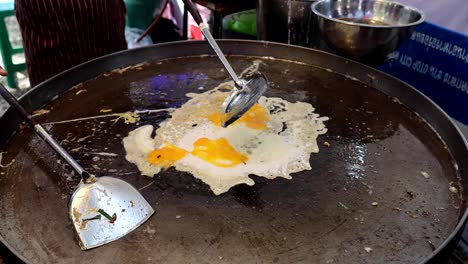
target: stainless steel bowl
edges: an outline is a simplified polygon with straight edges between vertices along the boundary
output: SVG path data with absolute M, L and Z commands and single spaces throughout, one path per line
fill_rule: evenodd
M 403 5 L 399 3 L 382 0 L 323 0 L 312 4 L 312 8 L 320 34 L 330 48 L 342 56 L 365 62 L 373 63 L 382 61 L 403 42 L 409 38 L 416 26 L 425 20 L 424 14 L 420 11 L 414 8 Z

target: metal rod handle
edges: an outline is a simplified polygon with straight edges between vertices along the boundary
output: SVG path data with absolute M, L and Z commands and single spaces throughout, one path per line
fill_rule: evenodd
M 0 94 L 17 112 L 31 127 L 34 127 L 35 123 L 32 119 L 30 115 L 21 105 L 11 93 L 1 84 L 0 85 Z
M 183 0 L 184 5 L 186 6 L 188 10 L 191 14 L 197 24 L 199 24 L 203 23 L 203 21 L 199 13 L 195 7 L 191 2 L 190 0 Z
M 222 52 L 215 40 L 211 34 L 208 28 L 204 23 L 198 11 L 193 5 L 190 0 L 183 0 L 184 4 L 187 8 L 198 25 L 198 27 L 208 42 L 215 52 L 232 79 L 235 83 L 237 87 L 241 88 L 243 86 L 242 83 Z
M 78 174 L 82 176 L 84 182 L 85 181 L 89 178 L 89 173 L 84 170 L 73 157 L 71 157 L 65 149 L 49 134 L 46 131 L 39 123 L 34 126 L 34 130 L 40 135 L 42 139 L 48 143 L 69 165 L 73 167 L 73 168 Z
M 25 110 L 14 96 L 0 83 L 0 94 L 12 107 L 34 130 L 37 134 L 53 148 L 69 165 L 73 167 L 77 173 L 81 176 L 84 182 L 86 182 L 90 176 L 88 172 L 87 172 L 78 164 L 76 160 L 72 158 L 64 148 L 55 140 L 50 136 L 42 126 L 34 121 L 31 117 L 29 113 Z
M 241 84 L 240 80 L 230 64 L 227 60 L 220 48 L 215 40 L 212 36 L 208 28 L 204 23 L 200 23 L 198 27 L 201 31 L 205 37 L 208 42 L 211 46 L 221 61 L 224 67 L 227 71 L 235 83 L 238 87 L 242 87 L 242 82 Z

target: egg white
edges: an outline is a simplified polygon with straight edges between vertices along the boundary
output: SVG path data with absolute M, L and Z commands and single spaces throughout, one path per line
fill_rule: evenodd
M 226 192 L 232 187 L 239 184 L 253 185 L 254 181 L 248 176 L 252 174 L 270 179 L 281 177 L 291 179 L 290 174 L 311 169 L 309 161 L 311 153 L 317 153 L 319 149 L 316 140 L 318 136 L 327 132 L 324 122 L 329 119 L 315 114 L 312 105 L 302 102 L 291 103 L 280 98 L 261 97 L 259 104 L 269 112 L 269 119 L 266 130 L 259 130 L 248 127 L 245 123 L 237 123 L 224 128 L 216 125 L 206 118 L 210 114 L 218 108 L 220 100 L 226 97 L 227 93 L 219 91 L 219 87 L 210 91 L 199 94 L 187 94 L 192 98 L 172 113 L 171 118 L 160 124 L 155 137 L 150 138 L 154 128 L 150 125 L 140 127 L 131 132 L 123 141 L 127 160 L 135 164 L 144 176 L 152 176 L 160 172 L 161 168 L 149 162 L 146 158 L 150 152 L 169 143 L 190 152 L 192 151 L 194 142 L 203 137 L 213 140 L 221 138 L 225 138 L 235 150 L 248 157 L 246 162 L 228 168 L 216 166 L 202 159 L 190 154 L 175 162 L 174 166 L 177 170 L 191 173 L 195 177 L 208 184 L 216 195 Z

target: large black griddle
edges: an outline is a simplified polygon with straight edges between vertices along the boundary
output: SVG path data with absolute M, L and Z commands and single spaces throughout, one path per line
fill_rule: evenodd
M 327 124 L 329 132 L 319 138 L 320 152 L 311 156 L 312 170 L 294 174 L 292 180 L 276 179 L 272 181 L 254 176 L 255 186 L 240 185 L 219 196 L 213 195 L 206 185 L 187 174 L 171 169 L 152 178 L 141 176 L 135 166 L 125 160 L 121 139 L 139 125 L 159 123 L 170 116 L 166 111 L 141 114 L 139 124 L 127 124 L 113 116 L 66 122 L 71 119 L 107 115 L 99 110 L 110 109 L 115 113 L 137 110 L 152 110 L 179 106 L 189 99 L 184 94 L 210 89 L 229 79 L 221 66 L 205 42 L 180 42 L 121 52 L 92 61 L 65 72 L 40 85 L 20 99 L 28 110 L 46 109 L 51 112 L 37 117 L 58 140 L 91 172 L 103 172 L 120 177 L 137 187 L 158 212 L 147 223 L 123 239 L 90 251 L 81 251 L 73 236 L 72 225 L 68 222 L 67 205 L 69 195 L 79 178 L 29 129 L 19 125 L 19 118 L 10 110 L 0 120 L 2 149 L 6 152 L 2 164 L 15 160 L 10 167 L 0 170 L 0 239 L 24 261 L 32 263 L 140 263 L 144 262 L 193 263 L 413 263 L 444 256 L 466 220 L 464 184 L 468 166 L 466 142 L 445 114 L 429 100 L 411 87 L 389 76 L 365 66 L 326 53 L 299 47 L 261 42 L 221 41 L 220 45 L 239 72 L 252 64 L 255 59 L 262 59 L 260 70 L 267 75 L 272 85 L 266 96 L 278 96 L 291 101 L 311 102 L 319 114 L 331 117 Z M 108 71 L 145 62 L 150 63 L 115 72 Z M 457 187 L 458 193 L 450 192 L 449 186 Z M 427 180 L 420 172 L 426 171 L 430 176 Z M 110 156 L 101 152 L 118 154 Z

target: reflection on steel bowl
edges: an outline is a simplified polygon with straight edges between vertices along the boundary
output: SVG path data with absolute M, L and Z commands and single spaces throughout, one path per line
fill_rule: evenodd
M 361 1 L 345 0 L 323 0 L 312 4 L 312 12 L 314 13 L 318 29 L 322 37 L 331 49 L 343 56 L 370 64 L 380 63 L 403 42 L 410 37 L 416 26 L 422 23 L 425 18 L 424 14 L 418 10 L 398 3 L 382 0 L 365 0 Z

